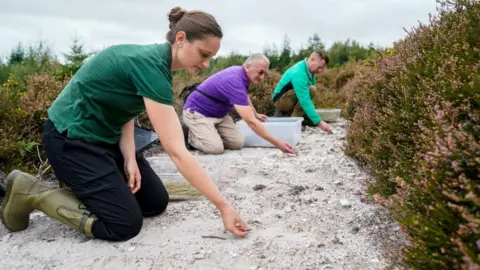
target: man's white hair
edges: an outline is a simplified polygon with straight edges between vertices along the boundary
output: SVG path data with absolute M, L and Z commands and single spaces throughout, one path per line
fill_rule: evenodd
M 268 58 L 264 54 L 260 53 L 255 53 L 250 56 L 245 60 L 244 65 L 253 65 L 259 61 L 263 61 L 269 65 L 270 65 L 270 62 Z

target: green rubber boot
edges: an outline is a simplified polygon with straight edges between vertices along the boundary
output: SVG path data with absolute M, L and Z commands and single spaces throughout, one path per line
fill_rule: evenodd
M 29 226 L 29 215 L 36 209 L 41 211 L 50 217 L 60 221 L 73 229 L 79 230 L 86 235 L 93 238 L 92 230 L 93 222 L 98 219 L 88 211 L 78 198 L 67 188 L 53 188 L 43 184 L 37 180 L 34 176 L 15 170 L 10 173 L 7 178 L 6 189 L 6 195 L 3 201 L 0 209 L 1 219 L 3 223 L 12 232 L 24 230 Z

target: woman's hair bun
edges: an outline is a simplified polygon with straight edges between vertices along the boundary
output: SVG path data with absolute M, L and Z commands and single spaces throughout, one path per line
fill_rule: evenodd
M 183 9 L 180 7 L 174 7 L 170 12 L 168 15 L 168 18 L 170 23 L 170 27 L 180 21 L 181 19 L 187 11 Z

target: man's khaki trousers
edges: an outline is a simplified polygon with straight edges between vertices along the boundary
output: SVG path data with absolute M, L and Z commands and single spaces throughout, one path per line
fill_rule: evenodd
M 188 109 L 183 111 L 183 122 L 189 128 L 188 142 L 195 148 L 207 154 L 220 154 L 224 152 L 224 149 L 238 150 L 242 148 L 244 143 L 244 139 L 237 128 L 231 116 L 227 114 L 224 118 L 213 118 L 207 117 L 197 112 L 191 112 Z

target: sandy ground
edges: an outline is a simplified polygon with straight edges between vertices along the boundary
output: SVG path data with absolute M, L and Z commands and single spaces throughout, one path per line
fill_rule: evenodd
M 296 157 L 282 153 L 276 149 L 262 149 L 250 148 L 239 151 L 229 151 L 219 156 L 201 156 L 201 160 L 212 174 L 222 192 L 247 222 L 252 231 L 246 238 L 238 239 L 223 229 L 222 221 L 215 207 L 208 200 L 180 202 L 172 202 L 165 213 L 159 217 L 146 219 L 141 234 L 126 242 L 115 243 L 98 240 L 88 240 L 80 234 L 57 221 L 37 212 L 31 215 L 30 227 L 23 232 L 10 233 L 0 224 L 0 269 L 389 269 L 389 258 L 398 254 L 397 248 L 404 240 L 398 225 L 390 220 L 383 209 L 375 205 L 366 203 L 364 185 L 370 178 L 354 161 L 343 154 L 342 147 L 345 142 L 346 121 L 331 124 L 334 134 L 327 134 L 321 130 L 308 128 L 302 132 L 302 139 L 297 148 L 300 154 Z M 155 157 L 151 163 L 157 170 L 162 166 Z M 164 154 L 150 151 L 148 155 L 160 156 Z M 218 236 L 224 239 L 204 238 L 204 236 Z

